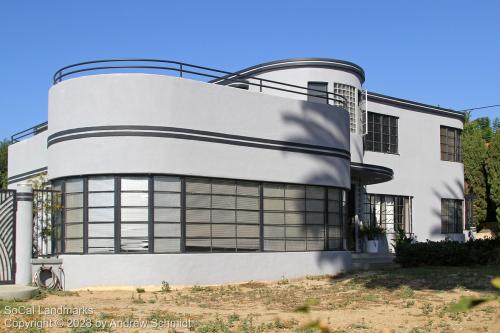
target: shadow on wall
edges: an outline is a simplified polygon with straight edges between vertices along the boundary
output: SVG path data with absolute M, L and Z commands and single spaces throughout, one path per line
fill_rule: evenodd
M 345 135 L 350 136 L 349 126 L 343 129 L 339 124 L 334 122 L 325 115 L 325 105 L 307 102 L 303 102 L 302 107 L 302 114 L 300 115 L 285 112 L 283 117 L 284 123 L 296 127 L 303 128 L 302 135 L 286 137 L 285 141 L 315 144 L 326 145 L 330 142 L 340 142 L 339 137 Z M 345 179 L 341 179 L 341 172 L 338 170 L 333 161 L 339 158 L 333 156 L 310 154 L 309 157 L 314 159 L 323 166 L 324 171 L 307 176 L 304 182 L 307 184 L 336 183 L 340 183 L 345 182 Z M 333 263 L 335 264 L 341 259 L 337 256 L 329 256 L 327 253 L 319 251 L 317 258 L 319 264 Z M 324 237 L 324 234 L 314 229 L 312 237 Z M 337 111 L 332 108 L 331 112 Z M 349 140 L 346 145 L 349 147 Z M 282 154 L 289 154 L 287 151 Z

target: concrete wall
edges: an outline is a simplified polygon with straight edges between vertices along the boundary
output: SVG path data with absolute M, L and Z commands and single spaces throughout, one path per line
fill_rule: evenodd
M 196 81 L 166 76 L 139 74 L 113 74 L 88 76 L 64 81 L 51 88 L 49 96 L 49 135 L 81 127 L 119 125 L 166 126 L 185 129 L 198 130 L 269 140 L 280 140 L 287 146 L 295 143 L 329 147 L 349 152 L 350 147 L 347 111 L 336 107 L 279 97 Z M 350 184 L 350 168 L 348 159 L 317 154 L 292 152 L 246 146 L 246 139 L 236 140 L 243 145 L 237 145 L 173 138 L 141 136 L 105 136 L 58 142 L 49 146 L 49 179 L 83 174 L 128 173 L 164 173 L 268 181 L 327 185 L 348 188 Z M 157 132 L 149 130 L 139 130 L 143 134 Z
M 407 110 L 369 100 L 369 111 L 399 117 L 398 125 L 399 155 L 366 151 L 364 158 L 365 163 L 388 167 L 394 170 L 394 180 L 384 183 L 367 186 L 367 193 L 374 193 L 412 196 L 413 214 L 413 230 L 419 241 L 443 239 L 445 235 L 441 235 L 441 198 L 458 199 L 464 199 L 464 171 L 462 163 L 442 161 L 440 155 L 440 126 L 443 125 L 462 129 L 463 125 L 462 120 L 417 111 Z
M 283 278 L 293 278 L 311 275 L 337 274 L 351 270 L 351 253 L 343 251 L 327 252 L 226 253 L 186 254 L 134 254 L 112 255 L 62 255 L 66 289 L 71 289 L 101 286 L 133 286 L 160 285 L 163 280 L 172 285 L 203 285 L 244 282 L 252 280 L 277 280 Z
M 9 181 L 9 189 L 16 189 L 18 183 L 25 181 L 31 177 L 35 177 L 43 171 L 41 169 L 46 168 L 48 164 L 47 159 L 47 138 L 48 132 L 46 131 L 32 137 L 8 146 L 8 177 L 13 179 Z

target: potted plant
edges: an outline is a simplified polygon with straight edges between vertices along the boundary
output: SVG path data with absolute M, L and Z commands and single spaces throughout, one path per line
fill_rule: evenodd
M 371 253 L 378 253 L 379 249 L 379 236 L 383 235 L 386 231 L 381 227 L 377 225 L 373 224 L 368 224 L 370 225 L 364 225 L 362 226 L 360 231 L 361 235 L 367 239 L 366 246 L 366 252 Z

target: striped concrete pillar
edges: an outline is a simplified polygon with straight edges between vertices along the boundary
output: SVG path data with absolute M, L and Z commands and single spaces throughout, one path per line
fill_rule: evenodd
M 33 194 L 32 185 L 28 183 L 22 183 L 17 185 L 17 201 L 16 224 L 16 235 L 15 258 L 16 262 L 15 283 L 21 285 L 27 285 L 31 284 L 32 280 L 31 257 L 32 259 L 32 244 L 33 240 L 32 236 L 33 230 L 32 224 L 33 216 Z

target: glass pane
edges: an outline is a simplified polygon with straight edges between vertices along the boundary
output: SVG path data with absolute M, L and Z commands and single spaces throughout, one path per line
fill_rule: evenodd
M 259 194 L 259 185 L 256 183 L 242 182 L 238 182 L 237 187 L 237 194 L 240 195 L 258 196 Z
M 66 238 L 83 238 L 83 224 L 66 224 L 65 226 L 65 230 Z
M 91 253 L 113 253 L 114 251 L 114 239 L 89 239 L 88 242 L 88 252 Z
M 160 239 L 156 238 L 154 241 L 154 252 L 158 253 L 165 252 L 163 253 L 175 252 L 179 252 L 180 250 L 180 239 Z
M 186 179 L 186 192 L 191 193 L 211 193 L 211 184 L 209 180 L 203 179 L 196 179 L 192 178 L 190 179 Z
M 92 224 L 91 222 L 88 226 L 88 233 L 89 237 L 106 237 L 113 238 L 114 236 L 114 224 L 109 224 L 105 223 L 99 224 Z
M 110 193 L 89 193 L 88 196 L 88 201 L 89 207 L 93 207 L 114 206 L 114 193 L 112 192 Z
M 154 237 L 180 237 L 181 235 L 181 231 L 180 224 L 168 224 L 156 223 L 154 226 Z
M 126 252 L 147 252 L 148 250 L 149 245 L 147 239 L 123 239 L 122 237 L 121 242 L 121 251 Z
M 88 218 L 89 222 L 113 222 L 114 220 L 114 208 L 89 208 L 88 213 Z
M 65 199 L 65 206 L 66 208 L 70 208 L 83 207 L 83 194 L 66 194 Z
M 65 252 L 68 253 L 82 253 L 83 251 L 83 240 L 81 239 L 69 239 L 65 240 Z
M 67 223 L 76 222 L 83 222 L 83 209 L 67 209 L 66 212 L 66 221 Z
M 180 207 L 180 193 L 155 193 L 154 196 L 154 205 L 157 206 L 176 207 Z
M 275 184 L 265 184 L 263 185 L 264 189 L 264 196 L 267 197 L 284 197 L 284 187 L 283 185 Z
M 65 189 L 66 193 L 79 192 L 83 192 L 83 180 L 81 179 L 70 179 L 72 180 L 67 180 L 65 183 Z
M 234 181 L 226 181 L 214 180 L 212 183 L 212 193 L 221 194 L 235 194 L 236 192 L 236 185 Z
M 148 225 L 146 224 L 123 224 L 122 222 L 121 227 L 121 237 L 147 237 L 148 235 Z
M 115 183 L 114 177 L 90 177 L 88 181 L 88 190 L 91 191 L 114 191 L 114 181 Z
M 124 206 L 148 206 L 148 193 L 123 193 L 122 191 L 121 196 L 121 205 Z
M 154 177 L 154 190 L 157 191 L 169 191 L 180 192 L 181 188 L 181 184 L 180 179 L 179 177 L 165 177 L 161 176 L 163 177 Z
M 124 191 L 147 191 L 148 189 L 148 178 L 125 177 L 122 177 L 121 182 L 121 190 Z
M 130 221 L 131 222 L 140 221 L 147 222 L 148 220 L 148 208 L 121 208 L 121 220 L 126 222 Z
M 154 208 L 154 220 L 157 222 L 180 222 L 180 213 L 181 213 L 179 208 Z

